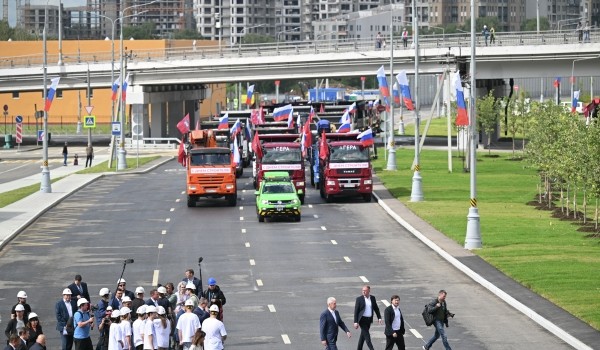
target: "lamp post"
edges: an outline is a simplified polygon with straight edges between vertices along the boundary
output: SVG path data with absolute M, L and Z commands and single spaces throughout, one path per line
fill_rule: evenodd
M 64 65 L 62 51 L 62 0 L 59 0 L 58 13 L 58 65 L 60 66 Z
M 427 26 L 430 28 L 441 29 L 443 33 L 443 38 L 442 36 L 443 44 L 445 44 L 445 30 L 444 28 L 430 25 Z
M 389 104 L 389 116 L 390 120 L 388 150 L 387 165 L 386 170 L 397 170 L 396 160 L 396 156 L 394 134 L 394 114 L 393 95 Z M 390 85 L 393 89 L 394 82 L 393 63 L 393 49 L 394 45 L 393 40 L 393 8 L 390 12 L 390 74 Z
M 420 162 L 419 135 L 420 121 L 419 112 L 420 108 L 419 101 L 419 92 L 418 88 L 419 74 L 419 49 L 418 26 L 418 20 L 416 8 L 416 1 L 412 1 L 412 13 L 415 56 L 415 79 L 414 85 L 415 89 L 414 99 L 415 123 L 415 153 L 414 172 L 412 180 L 411 197 L 411 202 L 418 202 L 423 201 L 424 197 L 422 189 L 422 178 L 420 174 Z
M 293 32 L 301 28 L 299 27 L 294 27 L 294 28 L 287 30 L 281 31 L 276 33 L 276 38 L 277 42 L 276 49 L 277 54 L 279 54 L 279 38 L 280 34 L 291 32 Z
M 316 36 L 314 42 L 315 55 L 317 53 L 318 53 L 317 47 L 317 43 L 320 37 L 325 37 L 323 36 L 329 35 L 335 33 L 337 33 L 337 31 L 332 31 L 324 33 L 323 33 Z
M 42 175 L 40 191 L 44 193 L 52 193 L 50 177 L 50 171 L 48 165 L 48 113 L 44 107 L 43 122 L 43 154 Z M 47 52 L 46 23 L 48 23 L 48 1 L 45 8 L 45 17 L 43 31 L 43 98 L 45 103 L 47 96 Z
M 242 38 L 242 34 L 245 34 L 246 30 L 265 26 L 267 24 L 262 24 L 258 25 L 249 27 L 244 27 L 240 33 L 240 37 L 238 39 L 238 54 L 241 55 Z

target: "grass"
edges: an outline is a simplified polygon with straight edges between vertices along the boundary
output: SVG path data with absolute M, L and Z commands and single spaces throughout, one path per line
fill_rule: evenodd
M 443 116 L 439 117 L 434 117 L 431 122 L 428 131 L 427 136 L 443 137 L 447 137 L 447 118 Z M 500 137 L 511 138 L 512 136 L 509 132 L 505 134 L 504 120 L 502 117 L 499 121 L 500 126 L 499 133 Z M 405 123 L 405 135 L 414 135 L 414 123 Z M 427 118 L 421 117 L 420 130 L 420 135 L 423 135 L 424 130 L 427 122 Z M 452 124 L 451 135 L 456 138 L 457 132 L 456 128 Z M 523 134 L 519 132 L 515 135 L 515 139 L 523 139 Z
M 486 157 L 483 153 L 478 156 L 477 169 L 477 195 L 483 245 L 483 249 L 473 251 L 512 278 L 586 322 L 596 329 L 600 329 L 600 309 L 590 306 L 590 300 L 594 300 L 600 290 L 600 279 L 596 276 L 600 266 L 600 239 L 586 237 L 587 233 L 578 232 L 572 221 L 563 221 L 551 217 L 551 213 L 525 204 L 536 197 L 537 171 L 524 162 L 509 160 L 510 154 L 497 154 L 495 158 Z M 461 159 L 453 158 L 453 173 L 448 173 L 447 152 L 426 150 L 421 153 L 421 164 L 422 185 L 425 201 L 415 203 L 409 202 L 413 173 L 410 169 L 415 150 L 399 149 L 397 153 L 398 171 L 391 172 L 382 170 L 386 163 L 382 158 L 374 162 L 374 166 L 379 177 L 390 191 L 420 217 L 460 244 L 464 245 L 470 194 L 469 180 L 470 174 L 463 172 Z
M 81 170 L 76 173 L 81 174 L 87 174 L 109 172 L 116 172 L 117 160 L 113 160 L 111 168 L 108 168 L 108 161 L 102 162 L 94 166 Z M 136 169 L 138 164 L 138 159 L 130 156 L 126 158 L 127 169 L 123 171 L 130 171 Z M 139 166 L 143 165 L 161 157 L 159 156 L 151 156 L 147 157 L 139 157 Z
M 18 201 L 30 195 L 40 191 L 41 183 L 34 184 L 24 187 L 10 191 L 4 192 L 0 197 L 0 209 L 8 205 Z M 65 177 L 58 177 L 60 178 L 51 179 L 51 183 L 58 181 Z

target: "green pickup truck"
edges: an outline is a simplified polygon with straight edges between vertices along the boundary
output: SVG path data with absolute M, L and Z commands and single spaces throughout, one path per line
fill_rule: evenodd
M 304 194 L 302 189 L 296 189 L 287 172 L 276 171 L 278 172 L 265 172 L 263 181 L 261 181 L 259 189 L 255 192 L 256 198 L 256 206 L 258 221 L 263 223 L 266 218 L 272 218 L 277 217 L 290 218 L 297 222 L 301 221 L 301 202 L 298 196 Z

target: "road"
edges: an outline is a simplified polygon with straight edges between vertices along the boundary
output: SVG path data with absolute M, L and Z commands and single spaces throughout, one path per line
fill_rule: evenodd
M 98 301 L 97 293 L 102 286 L 114 289 L 123 268 L 124 259 L 133 258 L 135 263 L 127 265 L 124 276 L 131 291 L 139 284 L 149 290 L 153 283 L 179 282 L 187 268 L 194 268 L 198 277 L 198 257 L 203 256 L 202 271 L 203 280 L 214 276 L 226 295 L 225 324 L 229 335 L 225 347 L 268 350 L 291 349 L 321 349 L 318 331 L 319 315 L 325 308 L 327 296 L 336 296 L 342 319 L 351 327 L 354 299 L 360 295 L 362 284 L 370 284 L 383 313 L 384 303 L 393 294 L 400 294 L 402 312 L 407 323 L 406 343 L 408 349 L 419 349 L 434 331 L 424 326 L 420 313 L 423 307 L 442 288 L 448 291 L 448 307 L 456 315 L 446 332 L 454 349 L 566 349 L 570 348 L 526 317 L 505 304 L 448 264 L 394 221 L 375 203 L 364 203 L 360 198 L 325 204 L 314 189 L 308 190 L 300 224 L 282 221 L 261 223 L 257 222 L 250 170 L 239 181 L 238 207 L 227 207 L 225 200 L 205 200 L 196 208 L 186 207 L 184 171 L 174 160 L 148 174 L 116 176 L 103 178 L 74 194 L 46 213 L 0 252 L 0 288 L 2 316 L 6 318 L 19 290 L 27 290 L 29 303 L 40 316 L 51 349 L 57 349 L 60 342 L 54 317 L 54 305 L 61 297 L 61 291 L 79 273 L 87 283 L 94 302 Z M 377 349 L 384 347 L 383 326 L 375 325 L 370 329 Z M 352 339 L 340 338 L 338 343 L 340 350 L 355 348 L 359 333 L 352 328 Z M 95 344 L 98 333 L 94 330 L 93 339 Z M 439 340 L 434 349 L 443 348 Z

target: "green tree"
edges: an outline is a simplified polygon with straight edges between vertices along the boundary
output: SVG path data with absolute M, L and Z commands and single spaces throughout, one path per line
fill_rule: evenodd
M 4 20 L 0 20 L 0 41 L 7 41 L 7 40 L 12 38 L 14 33 L 14 31 L 9 25 L 8 21 Z
M 248 33 L 242 37 L 242 44 L 249 44 L 268 43 L 277 41 L 273 38 L 273 37 L 265 35 L 256 34 Z
M 123 27 L 123 36 L 125 40 L 132 38 L 138 40 L 142 40 L 155 39 L 154 34 L 156 25 L 152 22 L 147 22 L 139 26 L 131 26 Z
M 200 33 L 193 29 L 182 29 L 184 30 L 180 30 L 173 32 L 172 38 L 176 40 L 183 40 L 188 39 L 186 40 L 197 39 L 202 39 L 202 37 Z
M 478 99 L 476 106 L 477 112 L 477 121 L 478 121 L 482 131 L 486 133 L 488 136 L 487 144 L 489 153 L 491 154 L 491 143 L 492 135 L 497 128 L 498 120 L 498 115 L 496 105 L 496 99 L 493 95 L 493 90 L 490 90 L 488 94 L 484 97 Z
M 537 29 L 537 18 L 531 18 L 533 19 L 528 19 L 523 22 L 520 27 L 521 31 L 536 31 Z M 550 30 L 550 24 L 548 18 L 544 17 L 540 19 L 540 30 L 546 31 L 545 30 Z

